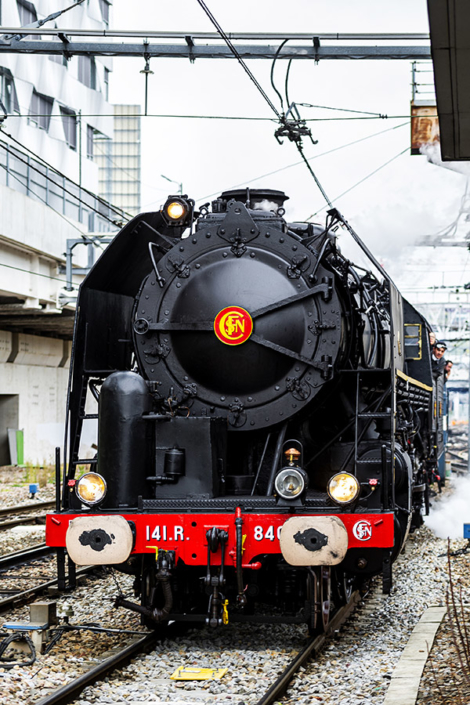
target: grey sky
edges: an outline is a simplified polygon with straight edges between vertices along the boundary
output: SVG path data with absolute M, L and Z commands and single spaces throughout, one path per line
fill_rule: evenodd
M 399 248 L 417 236 L 436 231 L 454 219 L 465 183 L 465 176 L 429 164 L 424 157 L 409 156 L 409 121 L 401 119 L 310 122 L 317 146 L 305 142 L 305 153 L 311 157 L 364 137 L 389 129 L 386 133 L 311 162 L 326 191 L 377 254 L 388 261 L 397 255 Z M 325 205 L 323 199 L 303 164 L 252 182 L 253 178 L 300 161 L 294 145 L 287 143 L 280 147 L 273 137 L 275 123 L 143 118 L 143 206 L 151 209 L 160 206 L 171 186 L 160 177 L 161 173 L 183 183 L 185 192 L 197 200 L 240 183 L 282 189 L 289 195 L 288 217 L 302 220 Z M 207 4 L 226 31 L 309 32 L 428 32 L 426 0 L 292 0 L 288 3 L 277 0 L 239 0 L 235 3 L 208 0 Z M 409 61 L 325 61 L 316 66 L 312 61 L 295 61 L 291 67 L 290 96 L 293 101 L 408 117 L 411 97 L 411 66 Z M 269 108 L 235 60 L 199 60 L 194 64 L 184 60 L 151 60 L 151 68 L 155 73 L 149 78 L 149 113 L 229 115 L 273 117 Z M 115 0 L 113 26 L 118 29 L 139 29 L 199 31 L 214 29 L 196 0 L 169 0 L 153 2 L 146 0 Z M 143 60 L 115 59 L 111 93 L 112 102 L 143 103 Z M 249 66 L 277 106 L 269 78 L 271 63 L 264 61 L 250 61 Z M 335 197 L 404 150 L 408 150 L 382 170 L 336 202 Z M 344 113 L 305 108 L 303 117 L 345 117 Z M 278 62 L 276 69 L 277 84 L 283 87 L 286 62 Z M 324 210 L 316 220 L 324 219 Z

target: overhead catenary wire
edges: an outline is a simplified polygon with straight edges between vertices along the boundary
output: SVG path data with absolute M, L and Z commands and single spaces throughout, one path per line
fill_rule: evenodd
M 334 200 L 337 201 L 345 195 L 370 178 L 387 166 L 395 160 L 404 154 L 409 151 L 409 147 L 406 148 L 381 165 L 380 166 L 357 182 L 352 186 L 337 196 L 336 196 Z M 306 222 L 310 221 L 315 216 L 326 208 L 326 206 L 323 206 L 307 218 Z
M 39 272 L 37 272 L 19 267 L 0 262 L 0 267 L 5 267 L 17 271 L 23 272 L 28 274 L 61 282 L 62 284 L 66 284 L 66 280 Z
M 296 146 L 301 156 L 303 161 L 307 167 L 308 170 L 312 176 L 318 188 L 326 201 L 329 208 L 333 208 L 333 203 L 332 203 L 311 166 L 308 159 L 305 156 L 301 142 L 296 142 Z
M 280 114 L 264 90 L 250 70 L 236 49 L 203 0 L 196 0 L 205 12 L 238 61 L 278 119 L 281 125 L 287 126 L 289 124 L 284 114 Z M 332 204 L 321 184 L 307 160 L 303 152 L 302 143 L 298 125 L 303 122 L 299 120 L 296 124 L 297 134 L 294 141 L 289 131 L 289 138 L 295 142 L 296 146 L 316 184 L 331 209 Z M 275 56 L 273 64 L 277 57 Z
M 262 87 L 241 56 L 238 51 L 220 25 L 203 0 L 197 0 L 197 1 L 208 17 L 220 35 L 234 55 L 246 73 L 276 116 L 280 121 L 282 117 L 267 94 Z
M 82 4 L 85 0 L 76 0 L 73 4 L 61 10 L 55 12 L 42 19 L 21 27 L 19 29 L 23 30 L 26 29 L 37 29 L 41 27 L 46 23 L 55 19 L 78 6 Z M 2 35 L 2 40 L 16 39 L 21 40 L 25 36 L 24 33 L 20 33 L 16 34 Z
M 329 155 L 340 150 L 360 143 L 403 127 L 409 125 L 409 121 L 398 125 L 375 133 L 344 144 L 308 158 L 308 161 L 312 161 L 321 157 Z M 251 179 L 231 186 L 221 190 L 231 190 L 236 188 L 243 187 L 258 180 L 269 177 L 286 170 L 304 164 L 303 160 L 301 160 L 279 168 L 267 173 L 254 177 Z M 196 199 L 196 203 L 204 200 L 220 194 L 220 190 Z
M 129 117 L 133 117 L 165 119 L 189 119 L 238 121 L 277 122 L 276 118 L 257 116 L 235 116 L 213 115 L 167 114 L 151 113 L 147 114 L 142 113 L 129 115 Z M 305 118 L 302 122 L 339 122 L 369 120 L 384 120 L 407 119 L 416 120 L 422 117 L 418 115 L 388 115 L 378 113 L 359 117 Z M 48 117 L 62 119 L 61 115 L 53 113 L 26 113 L 21 113 L 16 112 L 7 114 L 7 118 L 31 118 Z M 100 117 L 115 117 L 115 114 L 99 113 L 82 113 L 81 118 Z M 438 117 L 438 113 L 426 115 L 426 117 Z
M 342 112 L 355 113 L 363 115 L 374 116 L 378 118 L 389 118 L 386 114 L 368 111 L 356 110 L 357 109 L 340 108 L 328 106 L 316 105 L 308 103 L 298 103 L 296 104 L 302 107 L 319 109 L 335 111 Z

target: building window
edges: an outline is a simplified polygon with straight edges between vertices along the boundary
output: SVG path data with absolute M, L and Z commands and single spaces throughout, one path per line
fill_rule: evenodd
M 2 102 L 8 114 L 14 112 L 19 113 L 19 106 L 14 82 L 11 74 L 8 69 L 0 69 L 0 93 Z
M 88 87 L 92 89 L 96 89 L 96 65 L 94 57 L 84 56 L 79 56 L 78 69 L 78 80 Z
M 22 27 L 33 23 L 37 21 L 37 15 L 36 10 L 33 3 L 29 2 L 26 0 L 17 0 L 17 6 L 19 15 L 20 23 Z
M 48 131 L 50 123 L 53 101 L 53 99 L 33 91 L 31 101 L 29 118 L 28 122 L 37 127 Z
M 92 160 L 93 160 L 94 156 L 94 129 L 91 125 L 87 125 L 87 157 Z
M 104 70 L 104 79 L 105 93 L 105 97 L 106 101 L 109 101 L 109 80 L 110 70 L 105 67 Z
M 108 26 L 109 28 L 109 2 L 106 0 L 99 0 L 100 8 L 103 21 L 107 28 Z
M 66 108 L 61 107 L 60 110 L 65 137 L 67 143 L 69 147 L 75 150 L 77 146 L 77 118 L 76 114 L 72 111 Z

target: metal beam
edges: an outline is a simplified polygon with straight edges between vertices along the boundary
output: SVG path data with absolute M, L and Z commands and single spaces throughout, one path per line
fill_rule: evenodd
M 195 40 L 218 40 L 222 41 L 220 35 L 216 32 L 166 31 L 138 30 L 82 29 L 34 28 L 0 27 L 0 34 L 19 36 L 54 36 L 58 38 L 62 34 L 69 36 L 94 37 L 118 37 L 156 39 L 178 39 L 185 40 L 188 36 Z M 227 36 L 233 41 L 247 40 L 252 41 L 282 42 L 286 39 L 298 41 L 307 41 L 312 42 L 314 38 L 324 41 L 429 41 L 429 33 L 246 33 L 228 32 Z
M 111 42 L 64 42 L 39 40 L 35 41 L 12 39 L 5 43 L 0 43 L 0 53 L 13 53 L 61 55 L 65 52 L 67 56 L 76 55 L 127 57 L 169 58 L 198 59 L 235 59 L 233 53 L 224 45 L 196 45 L 189 48 L 186 42 L 180 45 L 172 44 L 123 43 Z M 431 58 L 430 46 L 321 46 L 317 47 L 311 46 L 285 46 L 279 54 L 277 59 L 302 59 L 318 61 L 325 60 L 427 60 Z M 236 45 L 237 50 L 244 59 L 273 59 L 278 51 L 278 46 L 246 45 Z

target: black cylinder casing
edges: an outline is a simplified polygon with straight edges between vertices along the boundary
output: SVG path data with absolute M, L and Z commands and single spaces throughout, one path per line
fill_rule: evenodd
M 98 473 L 103 476 L 107 484 L 107 494 L 102 507 L 136 507 L 138 495 L 145 495 L 145 482 L 151 449 L 151 424 L 142 418 L 143 414 L 151 410 L 151 398 L 145 381 L 137 374 L 121 370 L 110 375 L 103 384 L 99 399 L 98 430 Z

